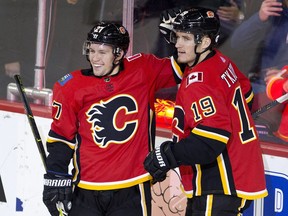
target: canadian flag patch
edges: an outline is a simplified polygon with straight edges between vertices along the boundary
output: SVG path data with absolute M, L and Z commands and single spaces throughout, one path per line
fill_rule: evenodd
M 187 87 L 191 84 L 197 82 L 203 82 L 203 72 L 194 72 L 190 74 L 189 74 L 186 81 L 186 87 Z

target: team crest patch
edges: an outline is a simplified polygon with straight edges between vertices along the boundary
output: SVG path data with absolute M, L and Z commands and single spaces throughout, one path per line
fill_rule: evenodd
M 203 82 L 203 72 L 194 72 L 190 74 L 189 74 L 186 80 L 186 87 L 187 87 L 191 84 L 197 82 Z
M 68 74 L 62 77 L 62 78 L 58 80 L 58 83 L 62 86 L 64 86 L 67 82 L 73 78 L 74 77 L 70 74 Z
M 208 18 L 214 18 L 215 16 L 213 11 L 207 11 L 207 13 L 206 13 Z
M 121 34 L 125 34 L 126 32 L 126 30 L 122 25 L 119 29 L 119 30 Z

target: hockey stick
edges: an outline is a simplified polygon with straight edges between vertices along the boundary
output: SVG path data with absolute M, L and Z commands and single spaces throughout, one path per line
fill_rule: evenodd
M 258 116 L 274 107 L 277 105 L 282 103 L 288 100 L 288 93 L 287 93 L 283 95 L 271 102 L 265 105 L 254 112 L 252 114 L 253 119 L 256 119 Z
M 14 75 L 14 78 L 16 82 L 17 87 L 21 97 L 26 113 L 33 135 L 37 145 L 39 153 L 45 169 L 45 171 L 47 171 L 46 158 L 46 154 L 43 145 L 42 140 L 39 133 L 32 111 L 26 96 L 25 89 L 22 82 L 20 75 Z
M 16 82 L 17 87 L 24 105 L 25 111 L 26 111 L 26 115 L 28 119 L 33 135 L 37 145 L 40 155 L 42 161 L 46 172 L 47 172 L 46 155 L 42 141 L 42 140 L 39 133 L 32 111 L 26 96 L 25 89 L 22 82 L 20 75 L 15 75 L 14 78 Z M 61 206 L 61 204 L 64 205 L 60 202 L 59 201 L 56 205 L 57 208 L 59 212 L 59 216 L 63 216 L 68 215 L 65 211 L 65 210 L 63 206 Z

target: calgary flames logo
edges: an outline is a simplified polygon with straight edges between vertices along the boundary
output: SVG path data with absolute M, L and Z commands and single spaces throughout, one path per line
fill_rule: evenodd
M 214 18 L 215 16 L 213 11 L 207 11 L 207 17 L 210 18 Z
M 99 103 L 93 104 L 87 112 L 86 111 L 87 120 L 91 125 L 92 134 L 94 142 L 101 148 L 106 148 L 110 143 L 117 144 L 121 144 L 125 143 L 131 139 L 137 131 L 138 125 L 138 121 L 133 114 L 137 113 L 138 109 L 136 101 L 132 97 L 128 95 L 118 95 L 106 101 L 102 101 Z
M 119 28 L 119 32 L 122 34 L 125 34 L 126 33 L 126 29 L 122 26 Z

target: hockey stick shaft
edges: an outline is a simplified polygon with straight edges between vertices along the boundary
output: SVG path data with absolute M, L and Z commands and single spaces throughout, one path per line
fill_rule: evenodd
M 253 119 L 256 119 L 258 116 L 274 107 L 277 105 L 282 103 L 288 100 L 288 93 L 287 93 L 283 95 L 271 102 L 265 105 L 254 112 L 252 114 Z
M 27 99 L 26 92 L 25 94 L 25 89 L 22 82 L 20 75 L 15 75 L 14 78 L 23 103 L 29 123 L 30 126 L 39 151 L 41 159 L 43 163 L 46 172 L 47 170 L 46 159 L 46 155 L 45 150 L 43 145 L 42 140 L 37 127 L 32 110 Z
M 17 87 L 23 102 L 26 113 L 29 123 L 30 126 L 39 151 L 41 159 L 42 160 L 45 171 L 47 172 L 46 155 L 42 140 L 37 127 L 32 110 L 27 99 L 24 86 L 21 79 L 20 75 L 15 75 L 14 78 L 16 82 Z M 62 208 L 56 206 L 59 212 L 59 216 L 61 216 L 68 215 L 63 213 L 64 212 Z

